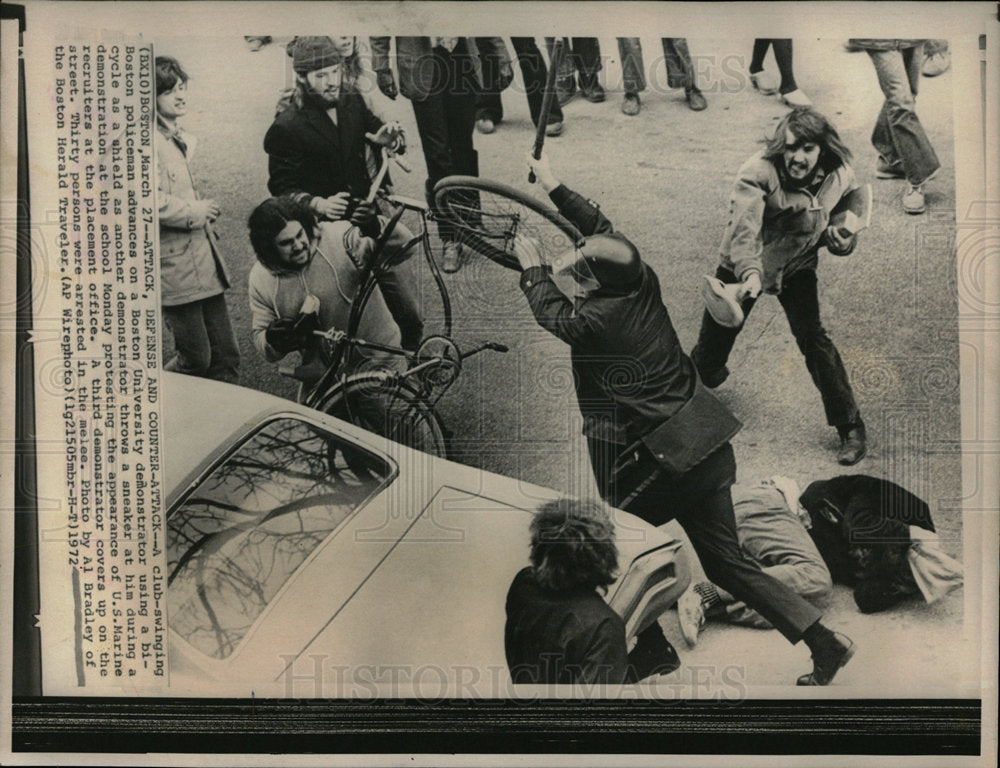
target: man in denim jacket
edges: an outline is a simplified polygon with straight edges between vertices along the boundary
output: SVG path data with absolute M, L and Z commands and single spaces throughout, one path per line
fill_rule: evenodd
M 720 264 L 715 275 L 724 283 L 742 283 L 738 297 L 746 318 L 761 291 L 777 295 L 814 383 L 820 391 L 828 423 L 837 429 L 841 442 L 837 461 L 850 466 L 864 458 L 867 448 L 865 428 L 840 354 L 822 325 L 819 312 L 817 284 L 818 251 L 824 247 L 835 255 L 846 256 L 854 250 L 856 235 L 845 237 L 829 221 L 836 205 L 860 186 L 849 163 L 851 156 L 830 121 L 811 108 L 800 108 L 788 114 L 780 123 L 765 150 L 754 155 L 741 167 L 732 193 L 729 222 L 720 248 Z M 706 310 L 692 358 L 706 387 L 716 388 L 728 378 L 727 358 L 742 327 L 722 327 Z

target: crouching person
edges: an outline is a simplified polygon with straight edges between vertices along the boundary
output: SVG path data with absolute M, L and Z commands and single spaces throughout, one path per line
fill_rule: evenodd
M 307 385 L 315 383 L 326 368 L 318 354 L 316 329 L 347 329 L 352 307 L 362 283 L 363 271 L 373 254 L 370 239 L 362 236 L 358 229 L 345 220 L 317 222 L 307 204 L 290 196 L 267 199 L 253 211 L 248 220 L 249 235 L 258 261 L 251 270 L 248 283 L 254 345 L 269 362 L 277 362 L 293 352 L 301 352 L 303 364 L 295 374 Z M 376 288 L 365 306 L 357 333 L 360 339 L 391 347 L 400 347 L 400 331 L 386 305 L 380 289 Z M 353 351 L 346 365 L 350 369 L 398 366 L 400 358 L 384 351 Z
M 615 580 L 618 567 L 613 525 L 606 507 L 598 502 L 563 499 L 542 504 L 531 523 L 531 565 L 518 572 L 509 590 L 506 603 L 505 651 L 513 683 L 611 685 L 634 682 L 651 675 L 668 673 L 679 667 L 680 660 L 656 623 L 639 634 L 635 649 L 628 653 L 624 620 L 601 598 Z

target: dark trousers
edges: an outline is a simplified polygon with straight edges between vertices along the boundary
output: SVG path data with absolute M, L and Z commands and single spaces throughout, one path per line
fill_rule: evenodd
M 541 111 L 547 75 L 547 67 L 540 51 L 532 37 L 512 37 L 511 40 L 522 75 L 530 113 L 533 124 L 537 127 Z M 483 70 L 484 88 L 477 100 L 477 119 L 487 118 L 498 124 L 504 117 L 499 85 L 499 73 L 495 71 L 495 61 L 484 59 L 482 63 Z M 547 124 L 563 121 L 563 115 L 557 100 L 553 98 Z
M 163 316 L 174 337 L 175 354 L 164 366 L 165 370 L 233 383 L 237 383 L 240 360 L 239 347 L 229 315 L 224 294 L 220 294 L 208 298 L 179 305 L 163 306 Z
M 822 325 L 819 310 L 816 272 L 812 269 L 803 269 L 786 278 L 778 296 L 797 344 L 805 359 L 807 368 L 821 395 L 828 423 L 832 426 L 845 428 L 860 422 L 860 416 L 846 370 L 837 349 Z M 736 339 L 743 327 L 727 328 L 716 323 L 706 310 L 703 316 L 699 337 L 691 356 L 703 379 L 711 380 L 724 368 Z M 731 271 L 720 266 L 715 275 L 726 284 L 740 282 Z M 744 315 L 748 317 L 756 299 L 745 298 L 742 304 Z
M 577 38 L 564 38 L 565 46 L 558 73 L 559 79 L 572 79 L 575 73 L 579 74 L 578 82 L 581 87 L 588 87 L 596 83 L 597 73 L 602 69 L 600 49 L 598 38 Z M 548 52 L 551 60 L 555 37 L 545 37 Z
M 779 91 L 782 95 L 797 90 L 796 82 L 794 77 L 792 61 L 793 53 L 791 39 L 755 39 L 749 71 L 751 75 L 762 71 L 765 57 L 769 47 L 773 47 L 774 55 L 780 74 L 781 79 Z
M 476 117 L 476 93 L 468 84 L 459 56 L 448 55 L 435 48 L 436 64 L 444 74 L 446 85 L 423 101 L 413 100 L 412 104 L 428 172 L 425 188 L 428 203 L 433 209 L 433 187 L 441 179 L 450 175 L 478 176 L 478 158 L 472 141 Z M 445 222 L 439 221 L 439 235 L 444 240 L 454 240 L 454 230 Z
M 679 476 L 661 472 L 651 481 L 647 480 L 661 467 L 649 453 L 640 454 L 640 461 L 613 479 L 611 470 L 621 446 L 588 437 L 591 464 L 602 496 L 607 502 L 658 526 L 676 518 L 689 537 L 709 580 L 755 609 L 770 622 L 792 643 L 798 642 L 805 630 L 821 618 L 820 611 L 786 586 L 764 572 L 743 554 L 738 539 L 730 487 L 735 480 L 736 464 L 732 446 L 727 443 L 689 471 Z

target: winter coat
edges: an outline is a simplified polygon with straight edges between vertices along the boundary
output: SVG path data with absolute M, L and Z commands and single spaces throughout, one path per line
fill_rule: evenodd
M 218 249 L 214 232 L 197 202 L 198 198 L 188 164 L 195 145 L 194 138 L 182 132 L 176 134 L 185 145 L 185 150 L 171 138 L 165 126 L 159 125 L 155 137 L 157 163 L 161 298 L 163 306 L 174 306 L 194 302 L 220 294 L 231 285 L 224 259 Z
M 358 198 L 368 196 L 372 178 L 367 161 L 365 132 L 376 133 L 383 124 L 369 109 L 360 94 L 349 92 L 342 94 L 336 109 L 337 121 L 336 126 L 323 108 L 307 98 L 297 98 L 295 103 L 278 115 L 265 135 L 264 148 L 268 156 L 269 177 L 268 188 L 272 195 L 300 195 L 325 198 L 346 191 Z
M 931 532 L 935 531 L 928 504 L 904 488 L 890 481 L 865 475 L 845 475 L 811 483 L 800 497 L 800 503 L 808 511 L 812 524 L 809 532 L 829 569 L 833 580 L 853 587 L 855 600 L 861 612 L 883 611 L 907 595 L 919 592 L 909 564 L 908 554 L 912 543 L 910 526 Z
M 783 183 L 783 172 L 760 151 L 749 159 L 740 169 L 731 196 L 729 221 L 720 247 L 720 263 L 743 281 L 750 272 L 759 272 L 764 292 L 779 294 L 783 279 L 803 269 L 815 269 L 818 263 L 818 248 L 826 244 L 824 235 L 833 210 L 842 198 L 859 187 L 854 171 L 849 165 L 842 165 L 827 173 L 817 168 L 815 181 L 807 188 L 799 189 Z M 853 245 L 847 250 L 836 254 L 845 256 L 853 250 Z
M 523 272 L 520 284 L 539 325 L 570 345 L 578 405 L 584 417 L 584 433 L 589 437 L 622 445 L 635 441 L 674 416 L 694 395 L 699 380 L 690 358 L 684 353 L 661 297 L 659 282 L 652 269 L 643 262 L 640 283 L 629 293 L 608 296 L 601 291 L 573 305 L 550 280 L 546 267 L 532 267 Z M 612 233 L 613 227 L 596 205 L 562 185 L 549 194 L 561 213 L 586 235 Z M 718 418 L 709 421 L 724 422 L 724 405 L 714 402 L 709 407 L 719 409 Z
M 506 601 L 505 652 L 512 679 L 516 683 L 553 684 L 620 684 L 626 681 L 628 666 L 625 624 L 619 615 L 593 590 L 579 590 L 563 593 L 544 588 L 538 584 L 530 567 L 519 571 L 509 589 Z
M 460 71 L 468 73 L 468 78 L 459 83 L 448 83 L 443 81 L 444 67 L 434 65 L 435 55 L 431 37 L 404 37 L 395 38 L 399 90 L 403 96 L 413 101 L 423 101 L 450 92 L 477 93 L 482 88 L 483 82 L 480 54 L 495 58 L 498 67 L 511 64 L 510 56 L 502 37 L 490 37 L 480 38 L 460 37 L 451 55 L 466 60 L 461 62 Z M 389 61 L 390 37 L 370 37 L 372 56 L 372 69 L 377 72 L 391 69 Z

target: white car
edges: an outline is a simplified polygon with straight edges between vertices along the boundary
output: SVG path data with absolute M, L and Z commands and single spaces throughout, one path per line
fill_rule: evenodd
M 444 695 L 500 696 L 510 692 L 504 649 L 505 597 L 514 575 L 528 563 L 530 512 L 557 492 L 420 453 L 296 403 L 239 387 L 168 373 L 163 379 L 164 467 L 166 472 L 171 690 L 194 695 L 272 695 L 287 697 L 402 696 L 430 686 Z M 626 512 L 615 511 L 620 574 L 606 595 L 609 603 L 625 620 L 630 638 L 675 602 L 690 580 L 682 542 Z

